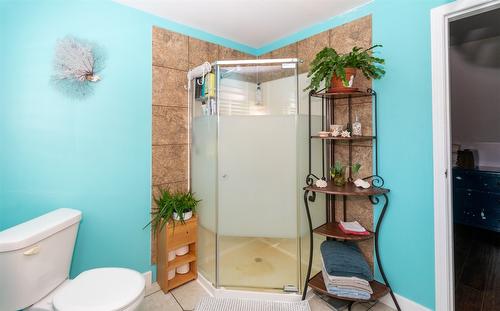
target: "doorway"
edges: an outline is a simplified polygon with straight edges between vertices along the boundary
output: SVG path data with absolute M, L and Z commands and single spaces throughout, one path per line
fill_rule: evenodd
M 479 311 L 498 310 L 500 303 L 500 140 L 500 72 L 500 8 L 450 21 L 449 30 L 450 37 L 449 44 L 450 106 L 452 162 L 452 196 L 455 306 L 455 311 L 475 310 Z
M 435 240 L 436 294 L 436 310 L 496 310 L 499 304 L 500 260 L 500 128 L 496 128 L 500 122 L 500 96 L 497 91 L 500 86 L 500 19 L 500 1 L 489 1 L 472 0 L 454 2 L 432 10 L 431 18 L 433 81 L 433 117 Z

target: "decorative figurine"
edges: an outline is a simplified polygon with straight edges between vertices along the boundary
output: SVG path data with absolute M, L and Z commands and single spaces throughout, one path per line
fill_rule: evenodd
M 362 136 L 362 126 L 360 122 L 359 121 L 358 115 L 356 113 L 355 121 L 352 125 L 353 135 L 356 136 Z
M 316 187 L 320 188 L 324 188 L 327 187 L 327 182 L 324 180 L 320 179 L 315 182 Z
M 357 179 L 354 183 L 357 187 L 360 187 L 366 189 L 370 188 L 370 183 L 366 181 L 361 179 Z
M 336 124 L 331 124 L 330 126 L 330 130 L 332 134 L 332 136 L 336 137 L 340 136 L 340 135 L 344 128 L 344 125 Z
M 351 137 L 351 133 L 347 130 L 345 130 L 341 132 L 341 137 L 347 138 Z

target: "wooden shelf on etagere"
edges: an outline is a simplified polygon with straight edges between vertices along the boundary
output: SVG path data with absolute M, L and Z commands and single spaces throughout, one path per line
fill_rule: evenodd
M 309 97 L 309 173 L 306 179 L 307 186 L 304 187 L 304 200 L 310 233 L 310 253 L 309 262 L 305 285 L 303 291 L 303 299 L 305 299 L 308 286 L 321 293 L 338 299 L 350 301 L 349 310 L 353 303 L 359 301 L 372 301 L 377 300 L 386 295 L 390 294 L 398 310 L 401 310 L 384 272 L 379 254 L 378 241 L 378 234 L 389 202 L 387 194 L 390 190 L 382 187 L 384 183 L 382 178 L 378 174 L 377 114 L 377 99 L 376 94 L 372 89 L 365 91 L 358 91 L 346 93 L 310 92 Z M 360 300 L 341 297 L 328 293 L 325 287 L 323 277 L 321 272 L 311 278 L 311 273 L 313 250 L 313 234 L 318 234 L 328 238 L 343 241 L 362 241 L 374 239 L 376 262 L 385 283 L 374 281 L 370 282 L 373 292 L 369 300 Z M 326 131 L 329 124 L 333 124 L 335 101 L 340 100 L 347 101 L 348 129 L 351 130 L 352 110 L 352 98 L 373 97 L 374 124 L 372 136 L 332 137 L 321 137 L 311 132 L 311 98 L 321 98 L 322 131 Z M 356 141 L 373 141 L 375 164 L 375 174 L 365 179 L 371 182 L 371 188 L 365 189 L 356 187 L 352 182 L 347 182 L 343 187 L 335 186 L 324 169 L 335 162 L 335 142 L 349 143 L 349 168 L 352 164 L 352 144 Z M 335 199 L 336 195 L 343 197 L 343 220 L 346 221 L 346 198 L 350 196 L 361 197 L 367 197 L 373 205 L 380 202 L 379 196 L 384 198 L 383 205 L 381 212 L 373 232 L 369 231 L 369 235 L 349 235 L 340 230 L 338 222 L 335 218 Z M 315 202 L 316 194 L 325 194 L 327 198 L 327 223 L 313 229 L 309 206 L 309 202 Z M 311 142 L 314 138 L 321 140 L 323 168 L 321 178 L 312 173 L 311 153 Z M 315 186 L 314 181 L 318 179 L 328 180 L 327 187 L 322 188 Z
M 328 222 L 312 230 L 315 233 L 324 236 L 328 238 L 332 238 L 341 240 L 360 241 L 371 239 L 374 237 L 374 233 L 369 231 L 370 235 L 357 235 L 347 234 L 342 231 L 339 227 L 339 222 Z
M 330 140 L 343 141 L 356 141 L 371 140 L 377 138 L 374 136 L 362 136 L 342 137 L 336 137 L 332 136 L 324 137 L 317 135 L 312 135 L 311 138 L 316 139 Z
M 376 281 L 370 281 L 370 285 L 373 291 L 370 299 L 366 300 L 356 299 L 352 299 L 352 301 L 357 302 L 365 302 L 377 300 L 381 298 L 390 292 L 390 288 L 381 283 Z M 311 278 L 309 282 L 309 286 L 322 294 L 330 296 L 338 299 L 345 300 L 345 298 L 328 293 L 326 289 L 323 277 L 321 271 L 315 275 L 315 276 Z

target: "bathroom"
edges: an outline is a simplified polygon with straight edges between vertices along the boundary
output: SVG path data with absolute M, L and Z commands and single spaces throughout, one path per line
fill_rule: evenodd
M 377 169 L 384 178 L 391 199 L 380 233 L 380 254 L 388 280 L 403 310 L 436 310 L 434 243 L 431 83 L 429 11 L 449 0 L 416 1 L 360 0 L 330 4 L 326 1 L 295 1 L 287 8 L 279 1 L 271 1 L 268 8 L 250 8 L 243 18 L 236 5 L 222 0 L 210 12 L 220 11 L 217 23 L 208 22 L 175 1 L 103 1 L 53 0 L 40 2 L 7 0 L 0 2 L 0 65 L 3 70 L 0 86 L 0 232 L 61 208 L 81 211 L 79 224 L 68 276 L 70 280 L 93 268 L 112 267 L 131 269 L 143 275 L 146 291 L 138 310 L 193 310 L 203 297 L 231 297 L 299 303 L 307 273 L 310 245 L 307 217 L 303 202 L 308 166 L 308 108 L 307 73 L 312 60 L 326 46 L 345 54 L 355 46 L 383 45 L 377 53 L 386 60 L 384 78 L 370 81 L 362 77 L 354 82 L 357 88 L 377 91 L 377 156 L 372 143 L 358 142 L 351 149 L 361 166 L 360 175 L 367 176 Z M 163 190 L 204 192 L 198 211 L 197 279 L 165 293 L 158 283 L 158 243 L 148 226 L 156 200 Z M 207 61 L 224 72 L 217 77 L 221 85 L 246 78 L 252 85 L 245 101 L 252 104 L 235 114 L 236 105 L 230 102 L 214 122 L 218 135 L 216 159 L 197 159 L 191 144 L 196 144 L 196 110 L 202 107 L 188 87 L 187 72 Z M 74 95 L 53 82 L 55 48 L 68 35 L 99 47 L 104 65 L 98 73 L 100 80 Z M 369 230 L 374 230 L 382 207 L 373 208 L 369 201 L 354 200 L 347 203 L 357 207 L 347 217 L 359 219 Z M 353 109 L 367 133 L 374 133 L 374 102 L 354 102 Z M 355 303 L 351 310 L 397 310 L 389 294 L 378 302 Z M 382 281 L 372 242 L 360 242 L 360 247 L 378 281 Z M 325 222 L 324 198 L 320 194 L 310 208 L 315 227 Z M 333 310 L 331 305 L 309 290 L 307 299 L 310 310 Z M 313 274 L 321 270 L 319 246 L 324 239 L 314 234 Z M 314 132 L 321 130 L 320 105 L 313 107 Z M 245 193 L 260 193 L 253 201 L 233 203 Z M 321 143 L 313 140 L 313 159 L 321 159 Z M 347 163 L 348 147 L 342 145 L 336 151 L 339 158 Z M 336 123 L 348 124 L 339 106 Z M 268 105 L 282 99 L 284 92 L 287 97 L 277 110 Z M 245 271 L 234 261 L 252 260 Z M 218 205 L 209 205 L 210 194 L 218 198 Z M 417 201 L 411 189 L 422 188 Z M 287 60 L 273 63 L 258 63 L 270 59 Z M 215 172 L 213 177 L 206 172 L 213 164 Z M 248 125 L 235 117 L 248 117 Z M 237 183 L 251 175 L 257 179 Z M 180 14 L 178 19 L 162 14 Z M 178 8 L 168 13 L 168 5 Z M 261 268 L 270 263 L 271 270 Z M 330 10 L 319 10 L 327 4 Z

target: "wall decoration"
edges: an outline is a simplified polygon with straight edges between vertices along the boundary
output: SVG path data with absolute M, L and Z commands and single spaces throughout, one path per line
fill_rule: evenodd
M 102 79 L 98 74 L 104 69 L 104 52 L 101 47 L 94 43 L 89 41 L 80 39 L 72 36 L 67 36 L 57 41 L 55 50 L 54 64 L 54 73 L 52 77 L 55 87 L 67 96 L 80 99 L 85 98 L 94 93 L 94 85 Z

